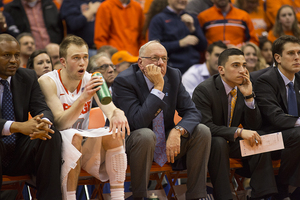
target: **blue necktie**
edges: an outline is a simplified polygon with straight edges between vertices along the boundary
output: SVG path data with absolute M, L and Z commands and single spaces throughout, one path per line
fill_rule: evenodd
M 2 118 L 7 120 L 14 121 L 14 109 L 13 104 L 11 91 L 9 89 L 9 85 L 7 80 L 2 80 L 4 79 L 0 80 L 1 83 L 4 87 L 3 95 L 2 100 L 2 111 L 1 109 L 2 114 Z M 8 166 L 10 159 L 11 158 L 15 148 L 15 144 L 16 138 L 15 134 L 13 134 L 9 136 L 4 136 L 2 139 L 6 147 L 7 153 L 3 159 L 2 160 L 4 166 Z
M 294 85 L 293 82 L 289 82 L 288 85 L 288 114 L 295 116 L 298 116 L 298 112 L 297 103 L 296 94 L 294 89 Z
M 161 166 L 163 166 L 167 161 L 166 150 L 165 131 L 164 124 L 163 111 L 161 111 L 153 120 L 153 132 L 155 133 L 156 137 L 156 145 L 154 153 L 154 161 Z

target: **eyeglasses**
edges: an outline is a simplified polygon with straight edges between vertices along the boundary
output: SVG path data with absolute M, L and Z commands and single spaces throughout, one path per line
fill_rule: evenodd
M 168 59 L 168 57 L 160 57 L 155 56 L 151 57 L 140 57 L 143 58 L 149 59 L 155 62 L 158 62 L 161 58 L 164 63 L 167 63 Z
M 93 68 L 92 72 L 93 71 L 94 72 L 98 70 L 103 70 L 105 71 L 109 68 L 107 67 L 112 67 L 114 71 L 115 69 L 116 71 L 116 69 L 115 65 L 111 64 L 104 64 L 98 67 Z

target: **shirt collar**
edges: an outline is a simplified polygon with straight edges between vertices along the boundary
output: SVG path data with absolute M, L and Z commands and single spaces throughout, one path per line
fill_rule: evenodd
M 226 92 L 227 97 L 233 88 L 230 86 L 224 81 L 223 81 L 222 77 L 221 79 L 223 84 Z M 237 86 L 233 87 L 236 89 L 237 89 Z
M 283 74 L 282 73 L 279 69 L 278 67 L 277 69 L 279 72 L 283 80 L 284 80 L 285 86 L 287 86 L 289 82 L 292 82 Z M 294 77 L 292 81 L 294 85 L 295 76 L 294 75 Z
M 148 87 L 149 91 L 153 88 L 154 84 L 143 74 L 144 77 Z
M 167 6 L 167 9 L 172 12 L 176 14 L 177 14 L 177 12 L 169 6 Z M 179 15 L 180 15 L 185 11 L 181 10 L 183 11 L 180 11 Z
M 6 80 L 8 81 L 8 82 L 10 86 L 11 80 L 11 76 L 9 76 Z M 4 80 L 6 79 L 3 79 L 2 79 L 0 76 L 0 80 Z

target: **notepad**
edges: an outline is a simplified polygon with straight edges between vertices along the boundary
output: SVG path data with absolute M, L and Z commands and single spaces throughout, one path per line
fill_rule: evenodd
M 254 145 L 252 148 L 248 140 L 240 140 L 240 144 L 241 152 L 242 157 L 248 156 L 261 153 L 273 151 L 277 150 L 284 149 L 284 145 L 282 135 L 283 134 L 280 132 L 274 133 L 261 136 L 262 144 L 258 145 L 259 146 Z

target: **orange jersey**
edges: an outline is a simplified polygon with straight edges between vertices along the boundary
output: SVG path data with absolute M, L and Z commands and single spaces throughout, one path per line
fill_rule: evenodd
M 245 42 L 250 41 L 258 45 L 258 38 L 256 35 L 254 27 L 250 17 L 248 13 L 240 9 L 236 8 L 231 5 L 231 9 L 230 10 L 225 17 L 223 15 L 220 9 L 218 9 L 214 4 L 214 6 L 202 12 L 198 15 L 198 19 L 207 39 L 209 45 L 216 41 L 221 40 L 226 44 L 230 44 L 238 47 L 242 46 Z

